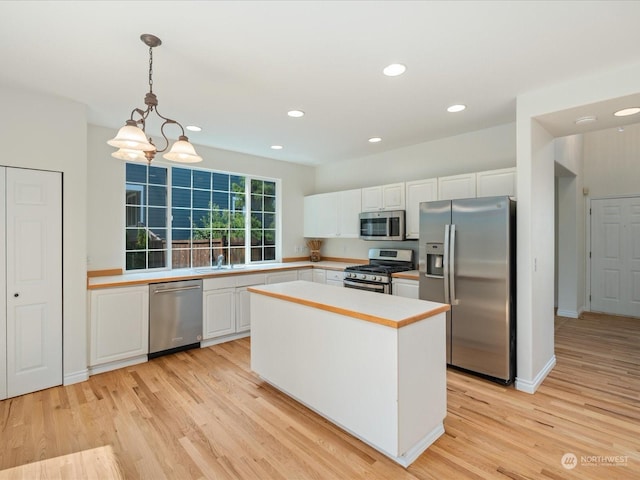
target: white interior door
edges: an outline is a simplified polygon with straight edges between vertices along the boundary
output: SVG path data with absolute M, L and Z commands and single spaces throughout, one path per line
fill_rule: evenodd
M 7 322 L 6 293 L 6 263 L 5 256 L 6 252 L 5 215 L 6 180 L 6 168 L 0 166 L 0 399 L 7 398 L 6 339 Z
M 62 184 L 60 173 L 22 169 L 6 168 L 6 236 L 7 372 L 7 394 L 11 397 L 61 384 L 62 380 Z
M 640 197 L 627 197 L 623 198 L 601 199 L 591 200 L 591 309 L 595 311 L 620 315 L 640 317 Z

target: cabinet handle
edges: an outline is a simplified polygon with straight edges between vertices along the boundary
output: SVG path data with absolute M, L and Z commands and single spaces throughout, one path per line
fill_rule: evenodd
M 17 297 L 15 298 L 19 297 L 19 293 L 14 293 L 14 297 Z

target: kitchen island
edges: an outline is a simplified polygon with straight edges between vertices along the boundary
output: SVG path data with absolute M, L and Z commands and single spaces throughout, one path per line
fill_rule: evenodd
M 318 413 L 403 466 L 407 467 L 444 432 L 443 421 L 446 414 L 445 314 L 449 305 L 302 281 L 251 287 L 251 367 L 261 378 Z

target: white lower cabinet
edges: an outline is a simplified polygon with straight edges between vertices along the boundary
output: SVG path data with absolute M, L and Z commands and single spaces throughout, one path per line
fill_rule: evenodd
M 298 280 L 298 270 L 290 270 L 292 271 L 287 271 L 271 273 L 266 274 L 266 284 L 271 284 L 289 282 Z
M 145 360 L 148 352 L 149 333 L 149 287 L 145 285 L 132 287 L 119 287 L 91 290 L 89 295 L 90 311 L 90 366 L 94 367 L 108 363 L 134 359 L 136 357 L 145 356 L 140 360 Z M 124 365 L 118 365 L 113 368 L 117 368 Z
M 203 310 L 204 314 L 203 329 L 203 339 L 208 340 L 231 336 L 228 340 L 245 336 L 250 329 L 250 293 L 247 288 L 253 285 L 264 285 L 270 275 L 262 274 L 253 274 L 205 279 L 203 283 Z M 283 273 L 293 274 L 297 277 L 297 271 Z
M 298 279 L 301 280 L 312 282 L 313 280 L 314 269 L 304 269 L 298 271 Z
M 318 269 L 314 268 L 313 271 L 313 282 L 318 283 L 326 283 L 326 271 L 323 269 Z
M 204 314 L 203 329 L 203 338 L 208 339 L 231 334 L 236 332 L 235 317 L 235 288 L 224 288 L 203 292 L 203 310 Z
M 343 287 L 343 279 L 344 275 L 342 270 L 326 270 L 325 275 L 325 283 L 329 285 Z
M 398 278 L 392 278 L 392 294 L 398 296 L 417 299 L 419 298 L 419 280 L 404 279 Z
M 236 289 L 236 315 L 235 317 L 236 323 L 235 327 L 237 332 L 245 332 L 250 330 L 250 293 L 248 290 L 249 287 L 241 287 Z

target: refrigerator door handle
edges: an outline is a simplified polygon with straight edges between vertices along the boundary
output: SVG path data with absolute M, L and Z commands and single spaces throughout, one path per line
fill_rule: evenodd
M 459 302 L 456 297 L 455 288 L 455 224 L 451 224 L 449 227 L 450 229 L 449 242 L 450 240 L 449 252 L 450 256 L 449 263 L 449 278 L 450 288 L 449 286 L 450 294 L 450 305 L 459 305 Z
M 449 223 L 445 225 L 444 240 L 443 265 L 443 271 L 444 293 L 444 303 L 450 303 L 449 290 L 449 247 L 450 227 Z

